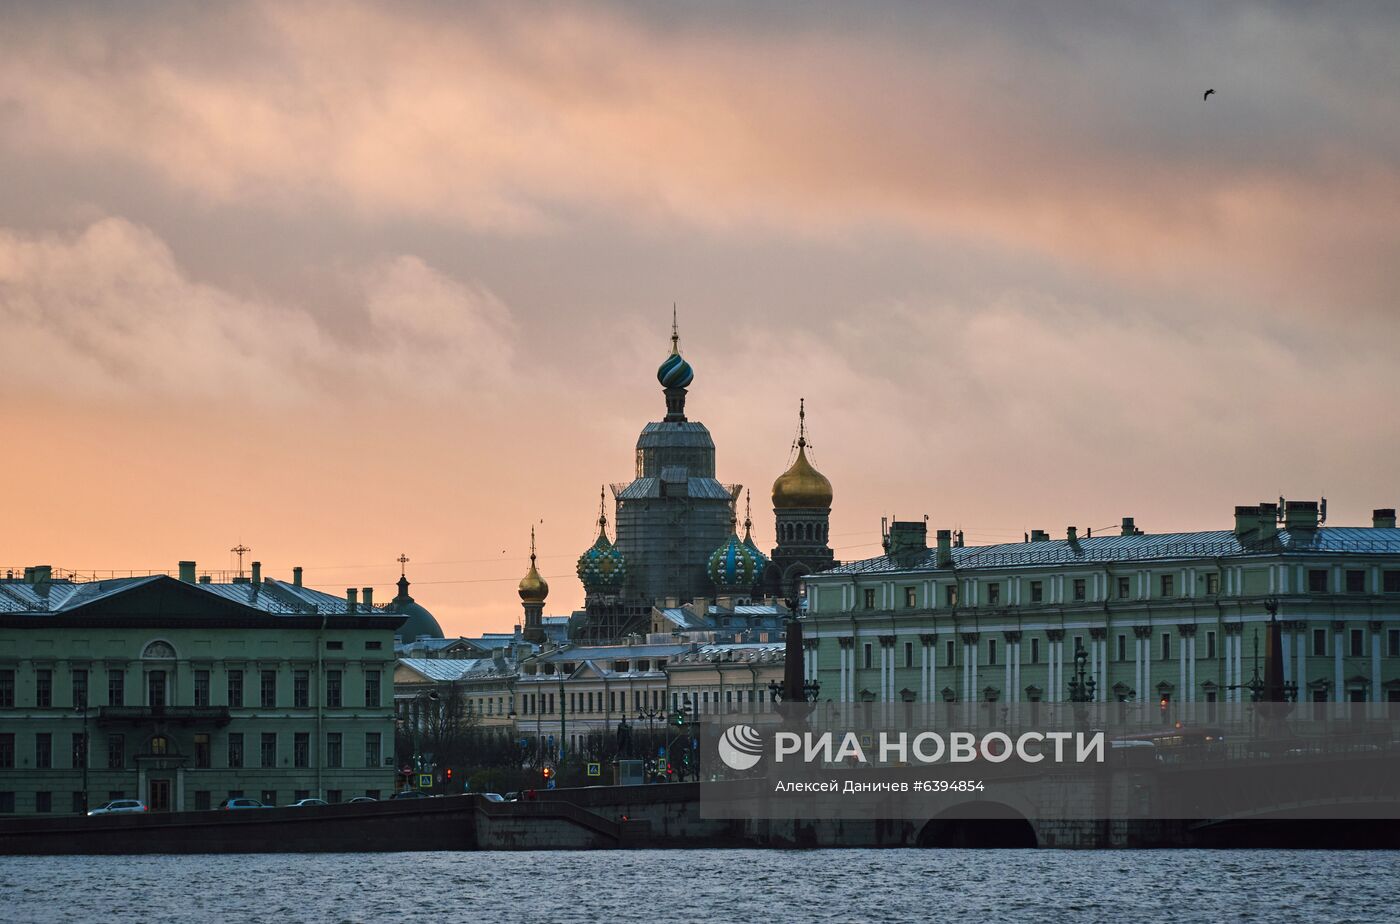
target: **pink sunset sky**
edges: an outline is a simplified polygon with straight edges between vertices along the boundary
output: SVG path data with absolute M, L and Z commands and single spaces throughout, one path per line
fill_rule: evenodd
M 834 482 L 833 545 L 842 560 L 877 555 L 882 514 L 964 529 L 969 543 L 1018 540 L 1027 529 L 1104 528 L 1131 514 L 1149 532 L 1228 528 L 1233 504 L 1327 494 L 1332 523 L 1367 524 L 1372 507 L 1400 506 L 1397 335 L 1400 331 L 1400 13 L 1392 6 L 1268 4 L 513 4 L 8 4 L 0 14 L 0 345 L 7 497 L 0 568 L 45 563 L 73 570 L 227 568 L 241 540 L 275 577 L 305 565 L 308 583 L 335 592 L 371 584 L 387 600 L 404 551 L 416 596 L 452 634 L 509 629 L 521 616 L 515 591 L 535 525 L 553 614 L 582 604 L 573 559 L 593 540 L 599 484 L 629 480 L 636 432 L 665 411 L 654 371 L 668 350 L 672 302 L 679 304 L 683 351 L 697 371 L 687 410 L 715 434 L 721 479 L 753 487 L 758 540 L 771 546 L 770 483 L 788 465 L 799 397 L 806 397 L 815 462 Z

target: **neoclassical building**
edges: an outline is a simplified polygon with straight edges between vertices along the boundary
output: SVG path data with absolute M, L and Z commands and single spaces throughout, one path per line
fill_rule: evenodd
M 1299 701 L 1400 702 L 1400 534 L 1393 509 L 1377 509 L 1370 527 L 1323 526 L 1316 501 L 1236 507 L 1234 529 L 1153 535 L 1124 518 L 1119 535 L 1080 536 L 1073 526 L 1057 541 L 1037 529 L 1021 543 L 965 548 L 950 530 L 940 530 L 930 548 L 924 522 L 893 522 L 884 533 L 885 554 L 809 576 L 804 632 L 808 674 L 821 682 L 821 698 L 839 702 L 1061 702 L 1067 700 L 1076 651 L 1083 649 L 1096 700 L 1180 703 L 1247 702 L 1273 617 L 1280 622 L 1285 682 L 1296 686 Z
M 0 581 L 0 813 L 75 813 L 115 798 L 141 798 L 153 811 L 209 809 L 236 795 L 283 805 L 310 795 L 336 801 L 359 795 L 388 795 L 394 788 L 393 689 L 394 637 L 405 617 L 386 613 L 351 588 L 343 598 L 302 586 L 299 567 L 292 582 L 263 578 L 257 562 L 251 575 L 223 583 L 196 577 L 194 562 L 181 562 L 179 579 L 163 575 L 81 582 L 39 566 Z

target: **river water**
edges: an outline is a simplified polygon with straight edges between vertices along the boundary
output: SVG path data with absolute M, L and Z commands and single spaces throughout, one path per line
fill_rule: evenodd
M 654 924 L 694 921 L 739 922 L 859 921 L 1218 922 L 1230 921 L 1389 922 L 1400 920 L 1400 852 L 1249 851 L 853 850 L 713 850 L 87 857 L 0 858 L 0 915 L 9 922 L 439 922 L 644 922 Z

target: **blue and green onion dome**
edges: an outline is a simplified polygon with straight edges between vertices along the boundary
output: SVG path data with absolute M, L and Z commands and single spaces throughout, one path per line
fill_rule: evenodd
M 600 528 L 599 536 L 593 545 L 580 556 L 577 565 L 577 575 L 587 591 L 603 591 L 615 589 L 621 586 L 626 576 L 626 566 L 624 557 L 608 538 L 604 529 Z
M 726 543 L 712 553 L 708 562 L 707 573 L 713 583 L 719 586 L 749 587 L 759 582 L 767 563 L 766 558 L 750 544 L 740 540 L 736 534 L 732 533 Z
M 694 374 L 693 370 L 689 363 L 682 358 L 678 352 L 672 352 L 660 366 L 657 372 L 658 381 L 666 388 L 687 388 L 693 380 Z

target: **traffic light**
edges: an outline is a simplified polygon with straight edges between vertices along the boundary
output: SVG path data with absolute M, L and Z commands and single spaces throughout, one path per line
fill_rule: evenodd
M 450 767 L 445 769 L 445 778 L 448 783 L 451 783 L 453 775 L 453 771 Z
M 542 773 L 543 779 L 547 782 L 553 778 L 554 774 L 554 768 L 547 766 L 543 768 Z

